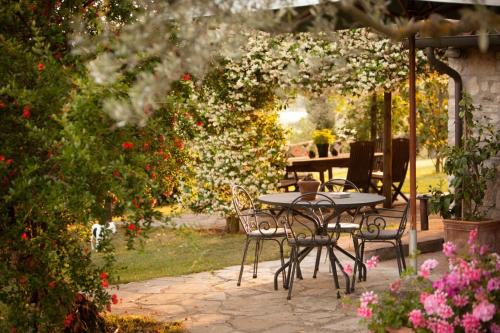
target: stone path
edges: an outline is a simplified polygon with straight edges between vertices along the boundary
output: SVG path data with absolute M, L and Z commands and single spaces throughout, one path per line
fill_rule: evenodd
M 133 314 L 150 315 L 161 321 L 182 320 L 188 332 L 215 332 L 219 333 L 232 332 L 241 333 L 262 332 L 266 333 L 279 332 L 367 332 L 356 316 L 355 307 L 337 299 L 331 275 L 323 259 L 317 279 L 311 279 L 314 257 L 310 255 L 303 262 L 302 267 L 304 280 L 296 280 L 291 301 L 286 300 L 287 291 L 281 288 L 277 292 L 273 288 L 273 273 L 279 266 L 279 260 L 260 263 L 258 279 L 252 279 L 251 266 L 246 266 L 241 287 L 235 286 L 240 266 L 234 266 L 213 272 L 206 272 L 177 277 L 168 277 L 120 285 L 118 294 L 123 300 L 113 308 L 113 312 Z M 368 290 L 382 291 L 387 289 L 388 285 L 398 277 L 395 260 L 380 262 L 378 267 L 368 272 L 368 281 L 356 284 L 356 291 L 352 298 L 357 299 L 362 292 Z M 436 257 L 444 264 L 444 258 L 439 252 L 419 257 L 419 261 L 429 257 Z

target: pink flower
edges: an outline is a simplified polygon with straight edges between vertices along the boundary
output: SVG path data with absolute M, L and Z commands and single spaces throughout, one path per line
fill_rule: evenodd
M 437 313 L 441 318 L 446 319 L 447 319 L 453 316 L 453 311 L 451 307 L 447 305 L 443 304 L 438 309 Z
M 470 245 L 474 244 L 476 242 L 478 235 L 478 229 L 476 228 L 474 229 L 473 229 L 469 232 L 468 243 Z
M 413 327 L 417 328 L 421 327 L 425 327 L 425 319 L 423 314 L 421 310 L 417 309 L 414 310 L 413 310 L 408 314 L 408 318 L 411 323 L 412 323 Z
M 440 291 L 436 291 L 435 293 L 427 297 L 423 303 L 425 311 L 430 315 L 434 314 L 438 314 L 441 308 L 445 306 L 447 306 L 446 303 L 446 299 L 447 295 L 444 292 Z
M 371 258 L 367 260 L 366 264 L 367 268 L 371 269 L 376 267 L 379 261 L 379 256 L 372 256 Z
M 428 259 L 424 261 L 424 263 L 420 266 L 420 270 L 418 271 L 418 275 L 423 277 L 424 278 L 428 278 L 430 274 L 431 270 L 432 270 L 438 266 L 438 261 L 434 259 Z
M 490 328 L 490 332 L 493 333 L 500 333 L 500 325 L 499 325 L 495 323 L 494 323 L 492 324 L 491 324 Z
M 391 283 L 389 287 L 391 292 L 397 293 L 400 289 L 401 285 L 401 280 L 399 279 L 397 280 L 392 283 Z
M 452 325 L 446 321 L 434 318 L 432 318 L 428 321 L 427 326 L 427 328 L 431 330 L 434 333 L 454 333 L 454 329 L 453 325 Z
M 360 306 L 357 310 L 358 317 L 359 316 L 363 318 L 368 319 L 370 319 L 371 318 L 373 313 L 372 314 L 372 309 L 365 306 Z
M 487 288 L 488 292 L 496 291 L 496 290 L 500 289 L 500 277 L 496 277 L 488 281 Z
M 452 299 L 454 305 L 458 307 L 463 307 L 467 305 L 468 303 L 468 298 L 462 295 L 455 295 Z
M 486 322 L 492 319 L 496 312 L 496 308 L 494 304 L 489 303 L 487 300 L 483 300 L 483 301 L 476 305 L 473 309 L 472 315 L 476 318 L 484 322 Z
M 353 272 L 352 266 L 350 264 L 346 264 L 344 267 L 344 272 L 348 274 L 352 274 Z
M 373 291 L 363 292 L 360 298 L 361 305 L 363 306 L 364 303 L 366 305 L 371 304 L 377 304 L 378 302 L 378 295 L 374 294 L 374 292 Z
M 23 232 L 21 235 L 21 238 L 24 240 L 28 239 L 28 237 L 27 233 Z
M 482 256 L 489 252 L 489 246 L 487 245 L 481 245 L 479 252 L 480 255 Z
M 465 313 L 462 319 L 462 325 L 464 328 L 466 333 L 472 333 L 479 332 L 480 323 L 478 319 L 471 314 L 469 313 Z
M 423 304 L 424 304 L 425 300 L 430 296 L 430 294 L 426 292 L 422 292 L 420 295 L 420 303 Z
M 456 255 L 456 250 L 457 248 L 455 244 L 449 241 L 443 244 L 443 248 L 442 252 L 448 257 L 452 257 Z

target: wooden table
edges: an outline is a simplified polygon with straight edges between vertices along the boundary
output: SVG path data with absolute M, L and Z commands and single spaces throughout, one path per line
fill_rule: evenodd
M 287 159 L 287 172 L 318 172 L 320 175 L 320 180 L 323 184 L 325 180 L 325 172 L 328 171 L 328 175 L 329 179 L 333 179 L 332 168 L 347 168 L 349 164 L 350 153 L 344 153 L 333 157 L 320 157 L 316 158 L 302 157 L 295 157 Z M 374 155 L 374 158 L 378 158 L 384 155 L 380 152 L 376 152 Z

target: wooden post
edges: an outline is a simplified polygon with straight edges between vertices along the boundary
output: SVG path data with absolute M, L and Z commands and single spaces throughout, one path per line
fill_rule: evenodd
M 410 133 L 409 142 L 409 153 L 410 183 L 410 222 L 409 245 L 409 252 L 411 260 L 411 265 L 417 272 L 417 247 L 416 212 L 416 90 L 415 41 L 415 35 L 411 35 L 409 38 L 409 108 L 409 129 Z
M 383 148 L 383 194 L 385 197 L 384 208 L 391 208 L 392 206 L 392 161 L 392 96 L 391 92 L 384 92 L 384 125 Z
M 377 138 L 377 93 L 373 92 L 371 97 L 370 114 L 371 127 L 370 130 L 370 140 L 375 141 Z

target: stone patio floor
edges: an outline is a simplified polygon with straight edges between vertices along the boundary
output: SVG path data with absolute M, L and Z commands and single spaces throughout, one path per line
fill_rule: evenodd
M 241 286 L 236 286 L 240 266 L 234 266 L 212 272 L 206 272 L 177 277 L 167 277 L 119 285 L 118 295 L 121 301 L 113 307 L 113 313 L 126 314 L 149 315 L 159 320 L 166 321 L 181 320 L 188 332 L 215 332 L 219 333 L 232 332 L 269 332 L 367 332 L 356 316 L 356 306 L 349 303 L 349 299 L 356 300 L 362 292 L 369 290 L 382 291 L 387 289 L 390 282 L 398 278 L 397 267 L 395 260 L 380 262 L 377 267 L 368 271 L 367 282 L 356 283 L 356 293 L 344 297 L 343 278 L 339 276 L 341 287 L 342 300 L 337 299 L 331 273 L 323 257 L 317 279 L 312 278 L 315 254 L 314 250 L 301 264 L 304 280 L 295 280 L 291 301 L 286 300 L 287 292 L 282 287 L 276 292 L 273 287 L 273 274 L 279 266 L 279 261 L 262 262 L 259 266 L 259 277 L 252 280 L 251 265 L 246 265 Z M 418 256 L 419 263 L 432 256 L 440 261 L 440 270 L 446 270 L 445 256 L 437 252 Z M 341 262 L 347 262 L 347 258 L 340 257 Z

